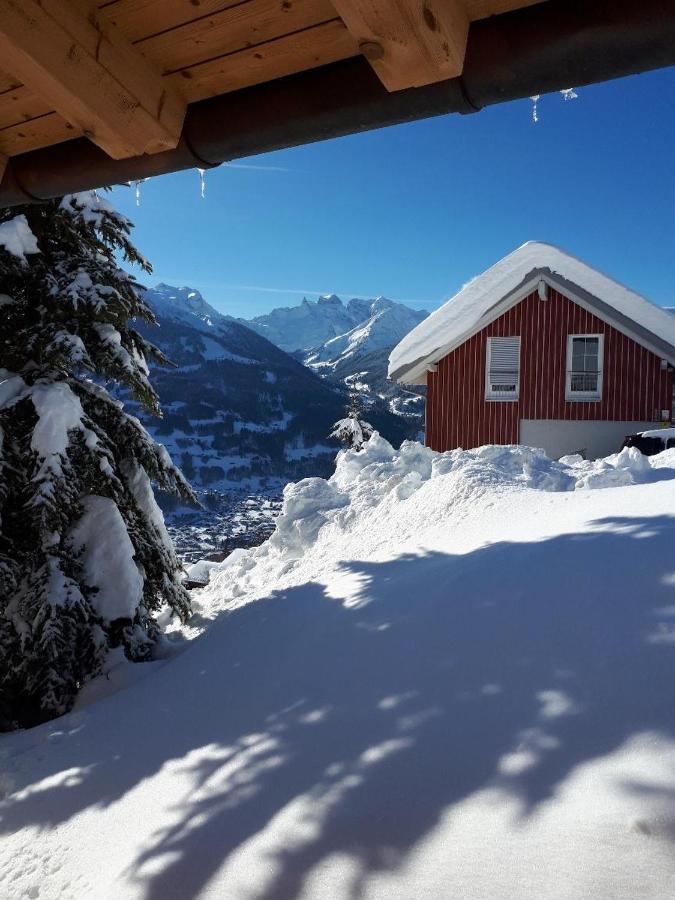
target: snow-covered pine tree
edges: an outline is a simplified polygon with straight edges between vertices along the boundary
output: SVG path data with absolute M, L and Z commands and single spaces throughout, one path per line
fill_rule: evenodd
M 68 711 L 80 686 L 100 670 L 108 648 L 122 646 L 129 660 L 148 660 L 159 637 L 157 614 L 164 606 L 184 620 L 189 613 L 189 598 L 178 578 L 180 567 L 150 483 L 193 501 L 193 492 L 166 452 L 104 387 L 110 382 L 123 386 L 150 411 L 159 415 L 159 400 L 149 381 L 146 359 L 169 362 L 129 324 L 131 320 L 155 321 L 134 280 L 116 263 L 116 254 L 150 272 L 150 267 L 129 240 L 131 223 L 94 191 L 40 204 L 0 212 L 0 599 L 0 729 L 32 725 Z
M 349 394 L 348 401 L 345 411 L 345 417 L 334 423 L 330 437 L 339 440 L 349 449 L 360 450 L 370 438 L 374 432 L 373 426 L 363 419 L 363 407 L 361 395 L 355 388 L 351 388 Z

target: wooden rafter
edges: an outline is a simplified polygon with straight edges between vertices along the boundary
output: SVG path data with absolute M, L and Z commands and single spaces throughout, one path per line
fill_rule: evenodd
M 175 89 L 164 83 L 161 77 L 89 0 L 0 0 L 0 56 L 2 67 L 47 101 L 79 133 L 83 133 L 113 158 L 120 158 L 172 149 L 179 141 L 187 103 Z
M 542 2 L 542 0 L 466 0 L 467 9 L 471 20 L 474 21 L 490 16 L 525 8 L 532 5 Z
M 333 0 L 334 6 L 382 82 L 391 91 L 425 85 L 457 76 L 462 72 L 469 28 L 469 18 L 463 0 Z

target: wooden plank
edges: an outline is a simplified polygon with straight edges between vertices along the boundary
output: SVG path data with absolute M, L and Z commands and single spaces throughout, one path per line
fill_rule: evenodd
M 185 97 L 191 102 L 267 81 L 279 77 L 358 55 L 359 51 L 355 42 L 340 20 L 335 19 L 330 23 L 256 47 L 246 48 L 231 55 L 172 74 L 165 79 L 178 85 Z M 49 114 L 49 105 L 23 85 L 8 94 L 0 94 L 0 147 L 10 156 L 47 146 L 82 135 L 82 129 L 74 127 L 56 113 Z
M 246 0 L 111 0 L 105 0 L 97 4 L 108 20 L 114 24 L 132 43 L 184 25 L 197 19 L 216 13 L 233 6 L 242 4 Z
M 12 126 L 46 114 L 53 111 L 49 104 L 36 94 L 32 92 L 24 86 L 20 85 L 14 89 L 0 93 L 0 129 Z
M 47 102 L 68 121 L 115 159 L 173 148 L 179 140 L 185 111 L 185 102 L 175 90 L 168 89 L 159 76 L 118 31 L 99 14 L 88 0 L 2 0 L 0 7 L 0 57 L 8 70 Z
M 13 156 L 36 149 L 53 145 L 73 138 L 82 136 L 82 131 L 76 128 L 56 113 L 52 112 L 23 123 L 0 129 L 0 151 L 8 156 Z
M 336 18 L 335 10 L 329 0 L 294 0 L 286 5 L 280 0 L 250 0 L 137 43 L 136 47 L 164 73 L 174 72 L 204 61 L 224 56 Z
M 504 13 L 534 5 L 541 2 L 545 2 L 545 0 L 464 0 L 468 15 L 470 20 L 474 21 L 494 15 L 498 15 Z
M 19 80 L 3 71 L 0 71 L 0 94 L 6 91 L 15 89 L 20 86 Z
M 106 18 L 117 26 L 131 42 L 143 40 L 235 6 L 244 6 L 252 0 L 97 0 L 98 7 L 105 12 Z M 545 0 L 464 0 L 470 20 L 474 20 L 532 5 Z M 277 5 L 281 12 L 287 11 L 283 0 L 278 0 Z M 296 4 L 300 0 L 291 0 Z
M 462 73 L 468 35 L 469 20 L 462 0 L 333 0 L 334 6 L 382 82 L 391 91 L 420 86 L 455 77 Z
M 182 93 L 191 102 L 226 93 L 358 55 L 359 51 L 356 43 L 339 18 L 330 22 L 289 35 L 274 41 L 241 50 L 223 58 L 208 61 L 169 75 L 167 80 L 181 86 Z

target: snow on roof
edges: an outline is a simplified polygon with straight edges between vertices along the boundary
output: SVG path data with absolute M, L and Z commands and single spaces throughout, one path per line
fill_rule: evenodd
M 391 352 L 389 362 L 389 377 L 405 383 L 424 383 L 426 367 L 436 362 L 489 322 L 487 315 L 499 301 L 523 285 L 535 271 L 549 270 L 552 277 L 558 276 L 580 288 L 659 339 L 659 345 L 669 344 L 675 359 L 675 317 L 631 290 L 577 258 L 550 244 L 532 241 L 524 244 L 468 283 L 453 297 L 410 332 Z

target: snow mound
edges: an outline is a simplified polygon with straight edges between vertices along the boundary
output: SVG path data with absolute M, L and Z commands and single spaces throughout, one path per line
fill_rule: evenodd
M 287 485 L 284 491 L 282 511 L 270 540 L 235 561 L 210 567 L 209 588 L 200 594 L 200 603 L 214 615 L 245 594 L 262 595 L 271 583 L 294 570 L 296 563 L 309 555 L 321 560 L 324 548 L 350 546 L 360 556 L 370 544 L 375 550 L 393 539 L 413 538 L 422 523 L 454 513 L 461 517 L 480 513 L 484 506 L 524 490 L 546 493 L 579 492 L 657 482 L 670 475 L 675 465 L 675 449 L 650 458 L 631 447 L 604 459 L 588 461 L 577 455 L 552 461 L 543 450 L 517 445 L 489 445 L 470 450 L 456 449 L 442 454 L 409 440 L 396 451 L 377 431 L 361 450 L 341 450 L 337 456 L 335 473 L 330 479 L 310 478 Z M 418 500 L 413 511 L 404 506 L 418 493 Z M 363 530 L 363 522 L 372 521 L 372 529 Z

